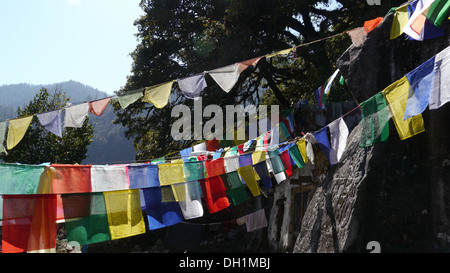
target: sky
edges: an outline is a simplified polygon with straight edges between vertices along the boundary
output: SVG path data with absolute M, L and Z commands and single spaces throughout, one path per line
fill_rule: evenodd
M 129 54 L 135 49 L 138 42 L 136 37 L 137 29 L 133 24 L 143 13 L 139 6 L 140 0 L 0 0 L 0 85 L 21 83 L 40 84 L 49 84 L 72 80 L 80 82 L 111 94 L 125 85 L 127 76 L 131 74 L 132 59 Z

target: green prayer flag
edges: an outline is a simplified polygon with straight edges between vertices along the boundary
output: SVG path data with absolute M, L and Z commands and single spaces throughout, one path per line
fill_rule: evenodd
M 237 205 L 249 199 L 250 197 L 247 192 L 246 189 L 246 185 L 242 184 L 241 180 L 237 171 L 233 171 L 225 174 L 226 175 L 222 175 L 222 180 L 225 182 L 225 177 L 227 182 L 228 183 L 223 183 L 228 186 L 227 187 L 227 193 L 229 194 L 234 205 Z
M 380 142 L 384 141 L 388 138 L 389 134 L 388 114 L 388 110 L 385 98 L 381 91 L 375 95 L 367 100 L 361 103 L 362 121 L 362 130 L 359 145 L 361 148 L 365 147 L 372 146 L 374 142 Z
M 202 161 L 187 161 L 189 162 L 184 162 L 183 166 L 183 170 L 185 177 L 186 181 L 194 181 L 199 180 L 204 178 L 204 165 Z
M 342 85 L 343 86 L 345 82 L 345 80 L 343 76 L 341 75 L 339 82 L 341 86 Z
M 111 240 L 104 196 L 101 192 L 98 193 L 89 193 L 61 195 L 64 210 L 64 214 L 66 219 L 65 226 L 67 233 L 67 240 L 77 242 L 82 245 L 97 243 Z
M 303 160 L 301 153 L 297 145 L 292 145 L 289 149 L 289 153 L 291 157 L 299 168 L 302 168 L 306 165 Z
M 268 150 L 267 152 L 269 156 L 270 161 L 272 166 L 273 173 L 276 174 L 283 172 L 285 169 L 280 157 L 280 153 L 279 149 L 277 149 L 270 151 Z
M 144 96 L 143 91 L 145 90 L 143 89 L 140 89 L 128 92 L 118 95 L 119 104 L 120 104 L 122 109 L 124 109 L 128 107 L 128 106 Z
M 442 26 L 443 22 L 447 19 L 449 11 L 450 11 L 450 1 L 446 0 L 435 0 L 431 5 L 428 11 L 427 15 L 427 19 L 431 21 L 435 26 L 440 27 Z

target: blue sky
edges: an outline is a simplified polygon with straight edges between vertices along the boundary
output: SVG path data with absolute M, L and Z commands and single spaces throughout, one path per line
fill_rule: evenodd
M 17 83 L 48 84 L 71 80 L 75 80 L 111 94 L 126 84 L 126 76 L 131 75 L 132 58 L 128 55 L 136 48 L 137 42 L 135 35 L 138 29 L 132 23 L 144 13 L 139 7 L 140 0 L 0 0 L 0 85 Z

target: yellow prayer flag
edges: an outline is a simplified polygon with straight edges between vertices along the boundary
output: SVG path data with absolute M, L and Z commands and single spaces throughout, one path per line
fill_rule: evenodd
M 254 151 L 252 154 L 252 164 L 254 165 L 258 163 L 266 160 L 266 152 L 264 151 Z
M 142 101 L 154 104 L 155 108 L 162 108 L 166 106 L 168 102 L 170 95 L 173 83 L 176 81 L 174 80 L 172 81 L 153 86 L 145 88 L 144 95 Z
M 299 149 L 302 156 L 303 160 L 305 164 L 308 163 L 308 160 L 306 148 L 306 143 L 304 138 L 300 139 L 297 143 L 297 145 Z
M 158 164 L 158 171 L 160 183 L 161 186 L 168 186 L 173 184 L 185 182 L 185 180 L 183 168 L 183 163 L 165 163 L 163 164 Z
M 394 39 L 401 35 L 403 33 L 403 29 L 404 27 L 407 23 L 409 19 L 409 17 L 407 7 L 409 5 L 404 5 L 404 6 L 397 8 L 394 13 L 393 23 L 392 23 L 390 35 L 390 39 Z
M 283 50 L 270 54 L 269 54 L 264 57 L 268 58 L 271 58 L 278 55 L 285 55 L 289 54 L 292 50 L 294 48 L 291 48 Z
M 26 133 L 34 116 L 30 116 L 28 117 L 20 118 L 12 120 L 9 121 L 9 126 L 7 140 L 7 149 L 10 150 L 14 147 L 22 140 Z
M 135 189 L 131 190 L 125 190 L 104 192 L 105 203 L 111 238 L 113 240 L 145 233 L 145 224 L 141 209 L 139 189 Z
M 182 202 L 186 201 L 186 197 L 187 185 L 186 183 L 181 183 L 177 184 L 173 184 L 172 186 L 173 196 L 176 202 Z
M 260 194 L 260 190 L 256 179 L 255 172 L 252 166 L 252 165 L 241 167 L 237 169 L 238 173 L 244 181 L 251 192 L 253 196 L 259 196 Z
M 420 133 L 425 131 L 424 122 L 421 114 L 410 118 L 404 121 L 404 115 L 407 101 L 409 93 L 410 85 L 408 80 L 406 76 L 397 81 L 392 84 L 382 91 L 388 105 L 390 111 L 392 115 L 393 120 L 396 127 L 401 140 L 403 140 Z

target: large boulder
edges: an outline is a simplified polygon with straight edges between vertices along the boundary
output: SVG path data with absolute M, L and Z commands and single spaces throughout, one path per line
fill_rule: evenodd
M 450 129 L 446 120 L 450 113 L 450 103 L 436 110 L 431 111 L 427 109 L 423 114 L 426 131 L 402 142 L 391 119 L 388 140 L 363 149 L 358 147 L 362 128 L 361 124 L 353 129 L 348 139 L 347 148 L 339 164 L 332 166 L 327 170 L 325 178 L 316 186 L 303 218 L 300 231 L 294 246 L 293 252 L 369 252 L 372 248 L 369 242 L 375 241 L 380 247 L 381 252 L 450 252 L 450 141 Z M 449 45 L 449 35 L 421 42 L 406 40 L 404 35 L 391 41 L 389 37 L 393 16 L 391 12 L 378 27 L 368 34 L 365 44 L 360 47 L 351 46 L 338 61 L 337 65 L 346 80 L 346 85 L 360 103 L 369 98 L 406 74 Z M 450 33 L 447 21 L 443 27 Z

